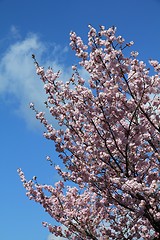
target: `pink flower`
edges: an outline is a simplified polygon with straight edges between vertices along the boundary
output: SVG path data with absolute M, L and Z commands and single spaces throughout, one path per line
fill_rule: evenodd
M 41 184 L 37 182 L 35 177 L 28 181 L 20 168 L 18 173 L 29 198 L 41 204 L 45 210 L 61 226 L 56 226 L 46 223 L 42 223 L 52 233 L 56 236 L 78 240 L 79 239 L 150 239 L 154 235 L 160 238 L 159 227 L 160 216 L 159 209 L 160 195 L 159 188 L 160 184 L 159 165 L 159 145 L 160 139 L 159 130 L 159 97 L 160 93 L 159 80 L 160 63 L 154 59 L 149 61 L 157 73 L 152 76 L 144 62 L 137 59 L 138 53 L 132 51 L 129 56 L 122 50 L 133 45 L 133 41 L 125 44 L 123 36 L 116 36 L 116 28 L 112 27 L 108 29 L 101 25 L 98 31 L 89 24 L 88 45 L 84 44 L 83 40 L 74 32 L 70 32 L 70 45 L 80 60 L 79 64 L 87 73 L 86 78 L 81 76 L 83 71 L 78 71 L 76 65 L 72 66 L 73 74 L 67 82 L 60 80 L 60 70 L 56 73 L 50 68 L 46 71 L 36 63 L 36 70 L 44 84 L 44 88 L 47 95 L 46 105 L 54 122 L 56 118 L 57 124 L 49 124 L 53 120 L 47 118 L 44 112 L 36 111 L 32 102 L 29 106 L 36 112 L 36 117 L 45 127 L 44 137 L 54 142 L 55 149 L 59 154 L 59 165 L 54 166 L 61 179 L 53 185 Z M 47 160 L 53 163 L 48 155 Z

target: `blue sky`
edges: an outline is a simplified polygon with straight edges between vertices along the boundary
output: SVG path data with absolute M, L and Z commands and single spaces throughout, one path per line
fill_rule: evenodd
M 30 0 L 26 1 L 20 0 L 0 0 L 0 120 L 1 144 L 0 159 L 1 163 L 0 172 L 1 191 L 0 196 L 0 239 L 7 240 L 13 239 L 20 240 L 52 240 L 47 230 L 42 227 L 41 222 L 48 221 L 53 222 L 39 205 L 27 199 L 23 188 L 16 171 L 19 166 L 23 169 L 28 179 L 36 174 L 40 183 L 53 183 L 57 180 L 57 176 L 54 171 L 45 160 L 46 156 L 50 155 L 54 161 L 58 162 L 53 143 L 45 140 L 42 136 L 43 129 L 35 119 L 34 114 L 29 108 L 29 103 L 34 102 L 39 110 L 44 109 L 43 102 L 45 99 L 41 83 L 36 76 L 31 55 L 33 52 L 37 57 L 38 61 L 46 66 L 52 66 L 56 70 L 61 69 L 64 73 L 64 78 L 67 79 L 71 74 L 70 66 L 77 61 L 69 47 L 69 33 L 71 30 L 75 31 L 86 40 L 87 39 L 88 23 L 97 28 L 100 24 L 107 27 L 116 26 L 119 34 L 123 36 L 127 41 L 133 40 L 135 43 L 132 50 L 140 51 L 139 57 L 146 62 L 149 58 L 160 60 L 160 0 L 136 0 L 132 1 L 126 0 L 116 0 L 112 1 L 104 0 L 94 1 L 88 0 L 75 1 L 71 0 L 65 1 L 60 0 L 56 1 L 50 0 L 41 1 L 35 0 Z

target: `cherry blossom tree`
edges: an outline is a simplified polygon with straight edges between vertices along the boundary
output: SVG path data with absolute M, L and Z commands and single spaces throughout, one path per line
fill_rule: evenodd
M 116 36 L 116 28 L 112 27 L 106 30 L 104 26 L 100 26 L 98 31 L 89 25 L 88 44 L 84 44 L 81 38 L 74 32 L 70 32 L 70 45 L 80 60 L 79 65 L 72 66 L 73 74 L 67 82 L 60 81 L 61 73 L 49 68 L 45 71 L 38 63 L 34 55 L 33 56 L 37 72 L 44 84 L 44 88 L 48 97 L 45 103 L 50 113 L 59 124 L 57 129 L 47 120 L 44 113 L 36 110 L 34 104 L 29 105 L 36 113 L 36 117 L 46 127 L 45 138 L 54 141 L 59 158 L 62 167 L 54 165 L 61 178 L 54 186 L 41 184 L 34 178 L 28 181 L 20 168 L 18 171 L 29 198 L 41 204 L 51 217 L 57 221 L 57 226 L 44 222 L 44 226 L 57 236 L 75 240 L 90 239 L 96 240 L 101 239 L 160 239 L 160 157 L 159 153 L 160 147 L 160 106 L 160 63 L 155 60 L 149 60 L 150 70 L 143 61 L 137 60 L 138 52 L 129 51 L 129 47 L 133 46 L 133 42 L 126 43 L 122 36 Z M 84 79 L 79 72 L 80 67 L 85 69 L 88 73 L 88 78 Z

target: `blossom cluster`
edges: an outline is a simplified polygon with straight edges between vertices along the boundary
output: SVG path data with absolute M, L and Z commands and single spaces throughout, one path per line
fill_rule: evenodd
M 47 120 L 43 112 L 36 112 L 36 116 L 44 125 L 46 129 L 44 136 L 54 142 L 61 161 L 65 166 L 66 172 L 58 164 L 55 168 L 63 180 L 52 186 L 39 184 L 34 181 L 27 181 L 21 169 L 19 173 L 29 198 L 39 202 L 50 215 L 58 222 L 67 228 L 63 231 L 62 226 L 53 226 L 47 222 L 42 224 L 57 236 L 62 236 L 68 239 L 112 239 L 149 239 L 154 236 L 156 240 L 160 235 L 160 154 L 160 71 L 160 64 L 154 60 L 150 60 L 150 65 L 154 68 L 155 74 L 151 75 L 145 63 L 137 59 L 138 53 L 132 51 L 128 57 L 124 55 L 125 49 L 132 46 L 133 42 L 126 43 L 122 36 L 116 36 L 116 28 L 112 27 L 108 29 L 101 25 L 98 33 L 94 27 L 89 26 L 88 45 L 84 44 L 81 38 L 73 31 L 70 35 L 70 45 L 80 60 L 79 64 L 88 72 L 90 78 L 85 80 L 80 76 L 77 65 L 72 66 L 73 74 L 67 82 L 60 80 L 60 72 L 55 73 L 51 67 L 46 71 L 40 66 L 34 57 L 37 73 L 44 83 L 44 88 L 47 95 L 47 106 L 52 117 L 58 121 L 59 129 L 55 129 Z M 65 182 L 71 182 L 73 187 L 66 187 Z M 30 105 L 34 110 L 34 104 Z

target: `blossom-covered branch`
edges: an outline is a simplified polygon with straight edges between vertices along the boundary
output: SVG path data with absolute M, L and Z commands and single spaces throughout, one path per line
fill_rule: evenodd
M 66 166 L 66 172 L 58 166 L 54 166 L 62 180 L 53 186 L 40 184 L 33 180 L 28 182 L 20 168 L 19 173 L 29 198 L 39 202 L 44 208 L 56 221 L 65 226 L 65 230 L 60 226 L 53 226 L 47 222 L 42 224 L 57 236 L 62 236 L 68 239 L 143 239 L 160 238 L 160 158 L 159 153 L 160 147 L 160 64 L 154 60 L 149 61 L 156 74 L 152 75 L 144 62 L 137 59 L 138 53 L 133 51 L 125 57 L 126 48 L 132 47 L 133 42 L 128 43 L 120 36 L 116 36 L 116 28 L 112 27 L 108 29 L 101 25 L 98 32 L 93 27 L 89 25 L 88 44 L 84 44 L 81 38 L 73 31 L 70 35 L 70 45 L 80 60 L 79 65 L 88 72 L 88 80 L 79 75 L 78 66 L 72 66 L 73 74 L 67 82 L 60 80 L 60 72 L 55 73 L 51 68 L 45 71 L 38 63 L 34 55 L 33 56 L 37 72 L 44 84 L 44 88 L 48 97 L 46 105 L 54 119 L 58 121 L 59 129 L 55 129 L 47 120 L 44 113 L 36 111 L 33 103 L 30 107 L 36 112 L 36 116 L 46 128 L 45 137 L 55 142 L 56 149 L 59 153 L 60 161 Z M 68 182 L 72 183 L 70 187 L 65 187 Z

